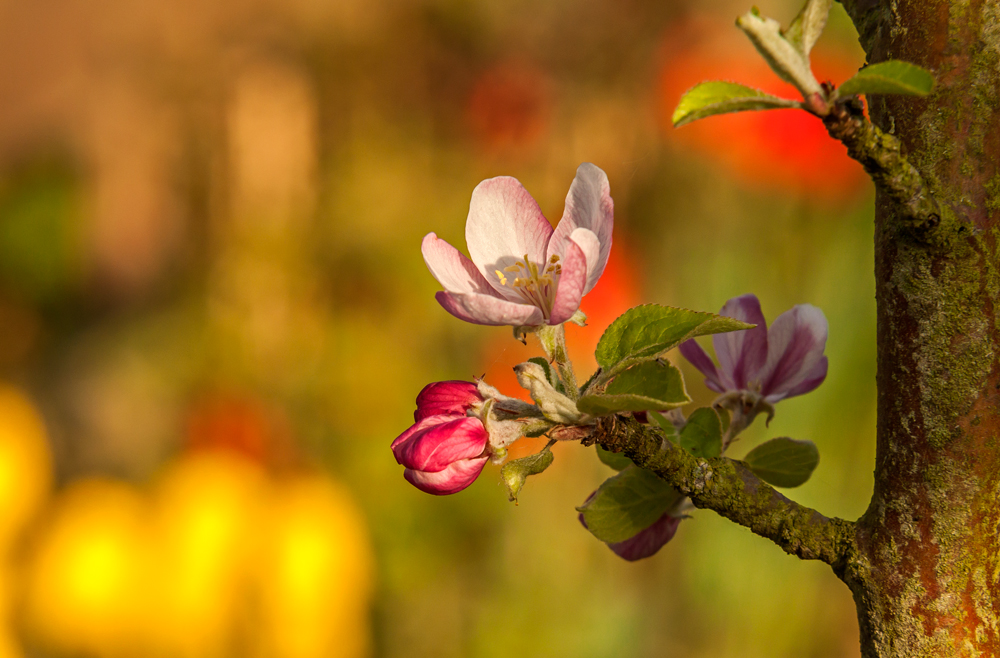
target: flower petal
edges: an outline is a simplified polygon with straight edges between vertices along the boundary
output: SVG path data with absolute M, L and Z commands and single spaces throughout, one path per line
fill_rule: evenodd
M 686 359 L 705 376 L 705 383 L 707 387 L 714 391 L 721 393 L 725 391 L 720 379 L 719 373 L 714 363 L 705 351 L 693 338 L 678 346 L 682 356 Z
M 477 479 L 489 458 L 485 456 L 479 458 L 463 460 L 455 462 L 443 470 L 435 472 L 426 472 L 407 468 L 404 472 L 405 479 L 422 491 L 435 495 L 449 495 L 465 489 Z
M 590 163 L 584 163 L 579 166 L 566 198 L 564 213 L 549 242 L 546 258 L 556 255 L 564 256 L 567 242 L 578 228 L 586 229 L 593 233 L 599 246 L 595 257 L 592 261 L 588 250 L 588 283 L 584 295 L 591 290 L 605 269 L 612 244 L 613 222 L 613 202 L 610 196 L 610 189 L 607 176 L 600 168 Z
M 665 512 L 660 518 L 651 525 L 634 536 L 621 542 L 608 544 L 608 548 L 627 561 L 635 561 L 649 557 L 653 555 L 668 542 L 672 539 L 676 532 L 677 528 L 683 517 L 675 517 Z
M 543 215 L 537 203 L 518 181 L 511 177 L 497 177 L 482 181 L 473 192 L 466 227 L 466 238 L 471 258 L 487 281 L 502 295 L 508 299 L 520 299 L 512 288 L 501 284 L 497 273 L 521 260 L 527 255 L 528 259 L 537 265 L 545 265 L 546 248 L 553 230 Z
M 440 414 L 421 419 L 415 423 L 394 439 L 390 446 L 395 457 L 400 446 L 416 434 L 423 431 L 432 426 L 445 423 L 465 417 L 465 414 Z M 401 463 L 397 457 L 397 463 Z
M 504 300 L 494 296 L 473 293 L 461 294 L 439 291 L 436 295 L 437 300 L 445 310 L 462 320 L 476 324 L 498 326 L 508 325 L 513 326 L 537 326 L 545 323 L 542 310 L 532 305 Z
M 809 304 L 800 304 L 780 315 L 774 322 L 768 333 L 768 356 L 764 368 L 760 371 L 761 394 L 767 397 L 778 395 L 780 400 L 812 376 L 817 363 L 822 359 L 828 332 L 827 320 L 821 310 Z
M 456 381 L 434 382 L 426 386 L 421 390 L 416 399 L 417 409 L 414 413 L 414 421 L 419 421 L 429 416 L 445 414 L 464 415 L 470 406 L 482 400 L 475 383 L 464 381 Z
M 807 393 L 818 387 L 826 379 L 828 368 L 828 359 L 824 355 L 813 367 L 803 380 L 798 384 L 782 394 L 773 394 L 766 397 L 766 401 L 772 404 L 782 399 L 788 398 Z
M 766 324 L 758 299 L 752 293 L 729 299 L 720 311 L 721 315 L 757 325 L 754 329 L 717 334 L 712 337 L 720 372 L 720 382 L 726 390 L 735 390 L 747 388 L 747 384 L 756 380 L 768 357 L 768 334 Z
M 583 228 L 579 228 L 574 230 L 570 237 L 570 241 L 574 243 L 581 248 L 586 259 L 587 267 L 587 278 L 583 293 L 585 295 L 594 287 L 603 272 L 604 264 L 598 270 L 597 265 L 600 261 L 601 257 L 601 245 L 596 235 L 588 229 Z
M 567 243 L 564 256 L 561 262 L 562 267 L 557 286 L 557 290 L 548 324 L 557 325 L 569 320 L 579 308 L 587 280 L 587 260 L 582 248 L 572 240 Z
M 421 250 L 425 263 L 433 276 L 446 290 L 455 293 L 477 293 L 488 294 L 496 296 L 494 289 L 472 262 L 454 247 L 445 241 L 439 238 L 432 232 L 425 236 L 422 242 Z
M 454 462 L 481 456 L 487 444 L 487 432 L 481 420 L 470 417 L 451 418 L 445 422 L 437 422 L 445 416 L 433 416 L 419 422 L 414 426 L 415 430 L 404 440 L 394 442 L 392 448 L 398 462 L 408 468 L 422 471 L 435 472 L 443 470 Z

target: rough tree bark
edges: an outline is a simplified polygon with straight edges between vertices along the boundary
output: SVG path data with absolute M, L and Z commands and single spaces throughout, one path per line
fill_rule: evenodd
M 874 494 L 869 508 L 856 525 L 856 556 L 844 574 L 857 602 L 865 657 L 1000 656 L 1000 500 L 1000 370 L 998 366 L 998 227 L 1000 220 L 1000 5 L 994 0 L 844 0 L 871 63 L 893 58 L 914 62 L 934 72 L 937 83 L 934 94 L 924 99 L 884 96 L 872 98 L 870 113 L 874 124 L 899 138 L 906 159 L 920 173 L 940 212 L 940 220 L 915 230 L 902 205 L 878 185 L 876 207 L 876 259 L 878 420 Z
M 871 98 L 869 125 L 853 103 L 843 103 L 825 121 L 829 129 L 869 171 L 876 184 L 875 253 L 878 371 L 878 418 L 874 492 L 869 508 L 857 522 L 829 518 L 791 501 L 755 477 L 744 465 L 725 458 L 697 459 L 662 441 L 657 431 L 621 417 L 602 420 L 591 440 L 625 454 L 678 487 L 699 507 L 711 509 L 769 539 L 791 554 L 827 562 L 852 590 L 858 611 L 863 655 L 867 658 L 1000 657 L 1000 334 L 1000 0 L 841 0 L 854 22 L 870 63 L 899 58 L 921 65 L 935 73 L 936 90 L 926 98 L 879 96 Z

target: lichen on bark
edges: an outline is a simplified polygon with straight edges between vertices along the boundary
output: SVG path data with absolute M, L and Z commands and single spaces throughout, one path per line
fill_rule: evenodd
M 1000 551 L 998 498 L 1000 466 L 1000 396 L 997 250 L 1000 203 L 996 202 L 1000 140 L 1000 4 L 986 0 L 891 1 L 843 0 L 871 62 L 892 58 L 909 60 L 934 72 L 938 86 L 927 99 L 871 97 L 871 122 L 898 138 L 903 156 L 918 172 L 942 212 L 932 240 L 922 241 L 908 229 L 912 216 L 884 186 L 878 186 L 876 221 L 876 293 L 878 308 L 878 417 L 875 489 L 871 505 L 857 525 L 858 560 L 844 573 L 858 604 L 864 656 L 995 656 L 1000 654 L 1000 584 Z

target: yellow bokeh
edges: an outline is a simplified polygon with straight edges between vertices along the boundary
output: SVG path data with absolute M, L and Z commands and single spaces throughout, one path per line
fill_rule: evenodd
M 155 506 L 147 569 L 150 598 L 146 603 L 145 628 L 151 653 L 168 656 L 213 658 L 226 655 L 236 643 L 234 635 L 238 617 L 246 606 L 245 564 L 252 550 L 251 540 L 258 527 L 256 522 L 266 480 L 259 466 L 230 452 L 220 451 L 193 455 L 172 463 L 163 474 L 154 493 Z
M 346 491 L 324 476 L 297 476 L 276 481 L 258 464 L 229 451 L 190 454 L 170 462 L 148 493 L 132 485 L 101 479 L 79 480 L 60 493 L 35 535 L 26 567 L 23 618 L 28 640 L 58 655 L 85 655 L 106 658 L 159 656 L 175 658 L 222 658 L 249 655 L 271 658 L 361 658 L 370 646 L 368 615 L 371 585 L 372 560 L 363 518 Z M 3 638 L 0 634 L 0 658 L 5 658 Z
M 48 494 L 51 484 L 51 457 L 42 420 L 30 401 L 15 388 L 0 385 L 0 546 L 6 552 L 12 542 Z
M 137 589 L 141 586 L 142 524 L 144 501 L 137 491 L 126 485 L 103 479 L 77 481 L 65 491 L 52 509 L 49 521 L 39 535 L 27 571 L 24 613 L 27 633 L 37 642 L 60 653 L 111 656 L 126 655 L 136 639 Z
M 371 583 L 372 564 L 363 519 L 346 490 L 321 477 L 304 477 L 279 483 L 270 502 L 265 528 L 262 532 L 261 558 L 257 563 L 257 582 L 260 601 L 259 656 L 266 658 L 353 658 L 366 655 L 370 641 L 367 617 Z

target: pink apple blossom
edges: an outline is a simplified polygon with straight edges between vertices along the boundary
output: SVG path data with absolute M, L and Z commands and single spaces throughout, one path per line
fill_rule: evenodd
M 594 164 L 584 163 L 578 169 L 567 196 L 563 216 L 554 230 L 532 197 L 515 178 L 501 177 L 484 180 L 473 191 L 466 227 L 466 239 L 471 260 L 432 232 L 423 239 L 422 252 L 426 265 L 444 289 L 436 294 L 437 301 L 450 313 L 461 319 L 475 324 L 525 326 L 558 325 L 570 319 L 579 309 L 581 298 L 594 287 L 605 268 L 612 243 L 613 206 L 607 175 Z
M 486 428 L 479 417 L 465 415 L 484 402 L 474 383 L 460 381 L 435 382 L 425 387 L 418 396 L 414 417 L 416 422 L 393 441 L 391 447 L 397 462 L 405 467 L 404 477 L 420 490 L 437 495 L 445 495 L 455 493 L 467 487 L 479 476 L 490 456 L 488 447 L 489 439 Z
M 800 304 L 780 315 L 768 329 L 756 296 L 747 294 L 729 300 L 720 311 L 721 315 L 758 325 L 751 329 L 714 335 L 713 340 L 718 366 L 692 338 L 680 346 L 681 354 L 704 375 L 706 386 L 719 393 L 750 392 L 769 404 L 812 391 L 825 380 L 829 361 L 823 354 L 828 333 L 827 321 L 821 310 L 809 304 Z

